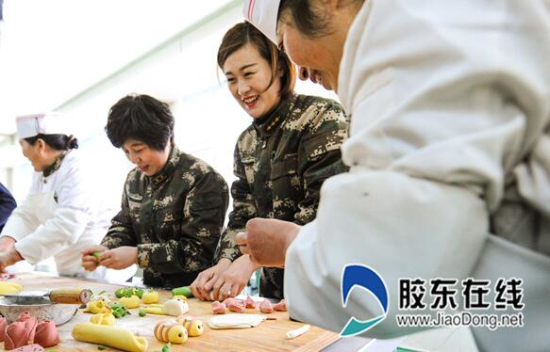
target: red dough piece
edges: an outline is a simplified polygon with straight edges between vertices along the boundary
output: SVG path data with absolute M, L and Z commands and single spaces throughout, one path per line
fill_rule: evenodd
M 287 310 L 286 302 L 283 298 L 280 302 L 272 306 L 275 311 L 279 311 L 286 312 Z
M 230 309 L 230 311 L 237 313 L 242 313 L 245 311 L 246 307 L 245 302 L 241 300 L 234 300 L 226 306 Z
M 225 299 L 222 303 L 226 305 L 227 306 L 229 306 L 234 300 L 235 302 L 235 298 L 231 297 L 229 297 Z
M 220 301 L 215 301 L 212 303 L 213 313 L 214 314 L 225 314 L 226 312 L 226 305 L 223 303 L 218 302 Z
M 29 344 L 32 344 L 34 340 L 36 329 L 38 322 L 36 318 L 32 316 L 31 316 L 29 312 L 24 312 L 18 317 L 17 322 L 22 322 L 24 323 L 28 333 L 28 340 L 30 341 Z
M 5 339 L 5 330 L 8 324 L 6 319 L 4 317 L 0 317 L 0 342 L 3 342 Z
M 273 307 L 270 301 L 266 299 L 264 299 L 260 304 L 260 311 L 263 313 L 272 313 L 273 311 Z
M 58 332 L 56 327 L 55 322 L 48 320 L 44 320 L 37 325 L 35 337 L 34 342 L 44 347 L 49 347 L 57 345 L 60 341 Z
M 4 348 L 8 350 L 14 349 L 18 347 L 24 346 L 33 343 L 34 341 L 37 324 L 37 320 L 33 317 L 27 312 L 22 313 L 16 321 L 6 327 L 5 331 L 5 335 Z
M 18 347 L 24 346 L 33 342 L 36 325 L 33 330 L 29 329 L 29 325 L 24 322 L 17 321 L 9 325 L 8 325 L 5 331 L 5 337 L 4 348 L 8 350 L 14 349 Z
M 245 300 L 246 308 L 254 309 L 257 308 L 257 304 L 251 297 L 247 295 L 246 302 Z

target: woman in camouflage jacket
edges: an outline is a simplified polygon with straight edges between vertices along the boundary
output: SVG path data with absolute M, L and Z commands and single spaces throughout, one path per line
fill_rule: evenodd
M 223 178 L 211 167 L 201 160 L 180 151 L 173 141 L 174 119 L 167 104 L 146 95 L 126 96 L 111 108 L 106 129 L 109 138 L 115 147 L 122 148 L 130 161 L 137 166 L 129 172 L 125 183 L 121 210 L 112 220 L 112 224 L 100 246 L 87 249 L 83 253 L 83 266 L 88 270 L 93 270 L 99 265 L 120 270 L 136 263 L 144 270 L 144 284 L 151 286 L 176 287 L 190 284 L 201 271 L 211 266 L 220 237 L 228 204 L 228 188 Z M 99 258 L 92 256 L 96 252 L 103 252 Z
M 340 147 L 348 134 L 348 123 L 343 109 L 337 102 L 322 98 L 295 94 L 293 90 L 295 79 L 295 69 L 285 54 L 281 52 L 260 32 L 245 21 L 236 25 L 226 33 L 218 52 L 218 64 L 226 76 L 231 93 L 247 113 L 253 118 L 253 122 L 238 138 L 234 156 L 234 172 L 238 179 L 233 184 L 231 190 L 234 208 L 230 214 L 228 227 L 222 235 L 217 264 L 199 275 L 192 285 L 194 295 L 203 299 L 222 299 L 228 296 L 235 296 L 242 290 L 257 267 L 253 265 L 247 254 L 242 256 L 235 242 L 236 233 L 244 230 L 247 221 L 255 217 L 272 218 L 290 221 L 303 225 L 315 219 L 322 184 L 324 180 L 347 170 L 341 159 Z M 262 268 L 260 283 L 260 296 L 283 299 L 283 269 Z

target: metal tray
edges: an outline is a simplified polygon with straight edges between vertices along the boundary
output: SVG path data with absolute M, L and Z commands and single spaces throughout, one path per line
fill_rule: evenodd
M 78 305 L 60 304 L 55 304 L 43 297 L 22 297 L 13 296 L 9 297 L 0 297 L 0 312 L 10 323 L 16 320 L 21 313 L 28 312 L 34 317 L 40 320 L 48 319 L 49 320 L 54 321 L 57 326 L 61 325 L 69 321 L 76 313 L 79 307 Z

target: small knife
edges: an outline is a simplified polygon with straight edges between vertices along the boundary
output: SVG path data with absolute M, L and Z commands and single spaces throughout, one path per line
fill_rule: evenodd
M 23 291 L 17 294 L 3 295 L 18 303 L 15 304 L 24 304 L 26 300 L 35 300 L 43 298 L 52 302 L 52 303 L 69 304 L 84 304 L 88 303 L 92 294 L 91 290 L 74 288 L 61 288 L 57 289 L 53 289 L 49 291 Z

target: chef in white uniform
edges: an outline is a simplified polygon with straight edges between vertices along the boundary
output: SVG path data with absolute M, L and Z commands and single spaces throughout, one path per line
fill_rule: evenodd
M 30 160 L 35 171 L 28 197 L 13 211 L 0 236 L 0 270 L 24 259 L 32 265 L 53 256 L 60 275 L 85 277 L 90 275 L 81 267 L 81 250 L 100 243 L 109 225 L 109 214 L 101 206 L 92 182 L 93 173 L 87 170 L 76 149 L 78 145 L 75 137 L 68 135 L 66 119 L 58 113 L 49 113 L 17 117 L 17 134 L 24 156 Z M 96 279 L 99 274 L 92 274 Z
M 285 266 L 285 296 L 292 317 L 340 332 L 352 316 L 364 321 L 380 314 L 382 308 L 372 295 L 355 293 L 344 308 L 340 288 L 343 269 L 347 264 L 359 263 L 376 269 L 387 285 L 390 305 L 387 317 L 366 335 L 383 338 L 412 333 L 414 329 L 397 327 L 399 278 L 442 278 L 490 280 L 493 286 L 499 278 L 522 278 L 523 328 L 471 329 L 480 350 L 541 351 L 550 348 L 550 133 L 550 1 L 482 0 L 444 1 L 377 0 L 301 1 L 318 16 L 308 23 L 304 9 L 293 9 L 291 0 L 245 1 L 245 15 L 302 67 L 302 75 L 336 91 L 351 119 L 350 139 L 343 146 L 343 159 L 351 171 L 331 178 L 324 183 L 316 221 L 302 227 L 279 221 L 256 219 L 248 222 L 247 233 L 238 235 L 242 250 L 262 265 Z M 282 13 L 277 25 L 276 15 L 281 2 Z M 321 26 L 304 33 L 308 25 Z

